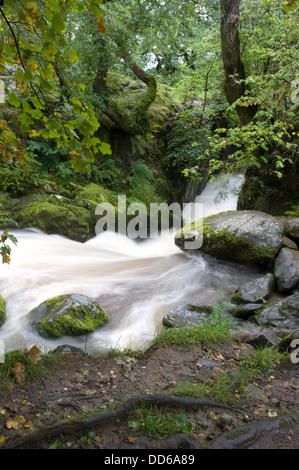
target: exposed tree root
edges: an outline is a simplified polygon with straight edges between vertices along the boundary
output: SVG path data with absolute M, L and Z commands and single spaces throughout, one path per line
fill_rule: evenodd
M 198 399 L 187 397 L 181 397 L 170 395 L 141 394 L 131 398 L 114 410 L 98 414 L 88 418 L 73 420 L 44 428 L 8 443 L 4 448 L 19 448 L 23 446 L 33 445 L 35 443 L 41 442 L 46 439 L 52 438 L 58 435 L 81 433 L 96 427 L 100 425 L 102 429 L 106 425 L 112 422 L 123 418 L 137 406 L 145 404 L 154 404 L 158 406 L 165 406 L 178 407 L 186 409 L 210 407 L 229 409 L 240 413 L 241 411 L 230 406 L 207 399 Z
M 116 447 L 108 448 L 111 449 L 153 449 L 157 450 L 162 449 L 201 449 L 200 444 L 198 440 L 195 436 L 179 433 L 165 439 L 152 439 L 145 437 L 141 437 L 134 443 L 123 443 Z

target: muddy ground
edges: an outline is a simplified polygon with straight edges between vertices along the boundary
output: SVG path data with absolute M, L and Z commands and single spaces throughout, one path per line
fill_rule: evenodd
M 19 439 L 43 428 L 100 413 L 105 413 L 111 409 L 116 409 L 130 398 L 144 394 L 171 394 L 174 387 L 191 382 L 203 382 L 219 374 L 226 374 L 239 368 L 242 357 L 253 348 L 247 344 L 236 342 L 225 346 L 209 348 L 196 347 L 189 351 L 182 351 L 169 347 L 156 347 L 137 357 L 98 356 L 60 352 L 58 365 L 47 377 L 23 387 L 19 385 L 12 386 L 8 395 L 0 398 L 0 437 L 3 448 L 9 447 L 43 449 L 94 449 L 151 448 L 169 449 L 180 448 L 240 448 L 299 449 L 298 407 L 299 401 L 299 376 L 298 365 L 292 364 L 290 359 L 279 362 L 271 374 L 255 377 L 241 393 L 237 382 L 229 385 L 234 397 L 233 408 L 226 409 L 210 406 L 198 408 L 175 410 L 163 407 L 165 415 L 178 414 L 185 419 L 187 441 L 182 440 L 182 433 L 175 437 L 154 435 L 145 436 L 139 426 L 140 415 L 128 413 L 120 419 L 74 433 L 54 435 L 50 438 L 41 437 L 33 442 L 25 443 Z M 226 436 L 233 430 L 238 431 L 227 440 Z

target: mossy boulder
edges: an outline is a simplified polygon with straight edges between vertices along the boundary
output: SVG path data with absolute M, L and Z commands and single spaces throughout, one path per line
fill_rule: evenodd
M 52 234 L 59 234 L 77 241 L 84 241 L 90 237 L 90 230 L 91 232 L 90 222 L 91 218 L 90 213 L 87 209 L 71 204 L 71 201 L 65 198 L 59 198 L 55 195 L 44 198 L 42 198 L 25 206 L 19 215 L 18 220 L 22 228 L 23 227 L 31 227 L 36 228 L 45 233 Z
M 207 217 L 191 223 L 181 229 L 175 236 L 175 244 L 184 251 L 186 248 L 186 241 L 195 241 L 199 237 L 198 249 L 204 253 L 223 260 L 247 265 L 258 264 L 269 264 L 273 263 L 282 245 L 282 238 L 284 234 L 284 226 L 273 217 L 263 212 L 250 211 L 229 211 Z
M 108 317 L 105 311 L 100 305 L 84 295 L 77 294 L 61 295 L 57 297 L 51 298 L 43 302 L 28 314 L 33 328 L 37 330 L 40 335 L 47 338 L 55 338 L 63 336 L 76 336 L 85 335 L 94 331 L 98 328 L 105 325 L 108 321 Z
M 2 296 L 0 294 L 0 328 L 3 325 L 6 319 L 6 307 L 5 302 Z

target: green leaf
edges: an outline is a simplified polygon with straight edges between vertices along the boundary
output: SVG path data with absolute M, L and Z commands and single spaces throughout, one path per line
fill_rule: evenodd
M 52 21 L 52 25 L 56 32 L 60 33 L 61 32 L 65 30 L 65 24 L 62 18 L 60 13 L 56 12 L 53 15 Z
M 10 93 L 8 96 L 8 100 L 11 105 L 15 107 L 20 107 L 21 103 L 21 101 L 16 97 L 14 93 Z

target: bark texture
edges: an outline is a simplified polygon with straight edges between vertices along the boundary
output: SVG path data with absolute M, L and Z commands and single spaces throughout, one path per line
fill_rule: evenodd
M 246 77 L 245 69 L 241 58 L 240 47 L 240 42 L 238 29 L 240 24 L 240 0 L 220 0 L 220 6 L 222 15 L 221 24 L 221 34 L 222 54 L 226 80 L 225 86 L 226 96 L 229 103 L 232 104 L 244 95 L 246 87 L 245 83 Z M 246 107 L 238 106 L 236 108 L 241 124 L 246 124 L 252 120 L 257 110 L 257 106 L 250 106 Z

